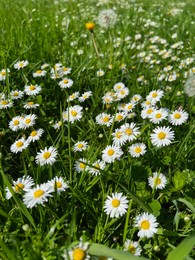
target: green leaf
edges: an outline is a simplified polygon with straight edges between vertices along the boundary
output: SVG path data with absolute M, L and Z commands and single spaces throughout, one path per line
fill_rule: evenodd
M 148 204 L 153 211 L 154 212 L 159 211 L 161 209 L 161 205 L 159 201 L 157 200 L 153 200 Z
M 167 260 L 184 260 L 192 250 L 195 244 L 195 233 L 186 238 L 175 248 L 170 252 L 167 258 Z
M 185 199 L 181 198 L 180 198 L 177 200 L 183 203 L 190 209 L 192 213 L 195 213 L 195 208 L 193 204 Z

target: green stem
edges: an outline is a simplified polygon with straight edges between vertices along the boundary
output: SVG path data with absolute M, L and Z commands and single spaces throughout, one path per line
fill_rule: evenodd
M 128 228 L 128 224 L 130 216 L 132 204 L 133 202 L 132 198 L 129 203 L 128 211 L 127 212 L 126 216 L 124 229 L 123 236 L 123 244 L 125 242 L 127 234 Z

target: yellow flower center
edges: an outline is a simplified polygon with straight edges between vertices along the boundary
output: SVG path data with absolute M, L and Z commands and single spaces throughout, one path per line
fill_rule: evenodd
M 161 118 L 162 116 L 162 114 L 158 113 L 156 114 L 156 118 Z
M 29 104 L 27 105 L 33 105 L 35 103 L 31 101 L 27 103 Z
M 22 141 L 18 141 L 16 144 L 17 149 L 18 148 L 23 146 L 24 144 Z
M 139 147 L 137 147 L 134 149 L 135 153 L 139 153 L 143 150 Z
M 141 229 L 148 230 L 150 227 L 150 222 L 147 220 L 143 220 L 140 225 Z
M 78 111 L 72 110 L 71 111 L 71 115 L 74 117 L 76 117 L 78 113 L 76 112 Z
M 37 70 L 36 72 L 37 74 L 41 74 L 42 72 L 42 70 Z
M 81 143 L 80 143 L 76 146 L 79 148 L 83 148 L 85 146 Z
M 18 183 L 15 187 L 15 191 L 18 192 L 20 192 L 24 187 L 25 186 L 21 183 Z
M 40 197 L 45 193 L 44 190 L 38 189 L 40 190 L 36 190 L 34 193 L 34 198 L 39 198 Z
M 31 122 L 31 119 L 29 118 L 25 120 L 25 123 L 28 124 Z
M 83 249 L 79 248 L 75 248 L 73 251 L 72 255 L 73 259 L 74 260 L 84 260 L 85 258 L 85 251 Z
M 163 132 L 160 132 L 158 135 L 159 140 L 160 139 L 164 139 L 166 136 L 167 135 Z
M 128 250 L 130 253 L 135 254 L 136 250 L 136 248 L 132 245 L 130 245 L 128 249 Z
M 150 105 L 152 103 L 148 100 L 146 100 L 145 104 L 148 105 Z
M 127 108 L 128 110 L 132 109 L 133 105 L 132 107 L 132 104 L 128 105 Z
M 116 199 L 113 199 L 112 202 L 112 206 L 116 208 L 117 207 L 120 205 L 120 200 Z
M 68 68 L 65 68 L 64 66 L 63 71 L 68 71 Z
M 19 125 L 19 120 L 14 120 L 13 124 L 16 126 L 17 125 Z
M 147 112 L 147 114 L 150 114 L 154 111 L 152 109 L 148 109 Z
M 85 169 L 86 167 L 87 166 L 83 163 L 80 163 L 79 166 L 81 169 Z
M 124 95 L 125 93 L 124 89 L 123 91 L 122 89 L 120 92 L 121 95 Z
M 157 97 L 157 93 L 156 92 L 152 94 L 153 99 L 154 98 Z
M 108 116 L 104 116 L 106 117 L 103 117 L 102 121 L 103 119 L 103 123 L 104 121 L 105 123 L 109 121 L 109 117 Z
M 55 182 L 54 185 L 54 187 L 61 188 L 62 187 L 62 183 L 60 182 Z
M 161 179 L 157 177 L 154 179 L 155 186 L 156 185 L 162 184 L 161 183 Z
M 7 105 L 8 103 L 8 101 L 4 100 L 2 100 L 1 103 L 3 105 Z
M 45 159 L 46 159 L 50 158 L 51 154 L 50 152 L 44 152 L 43 157 Z
M 14 96 L 18 96 L 20 94 L 18 92 L 14 92 L 13 95 Z
M 117 114 L 116 121 L 118 121 L 123 119 L 123 117 L 120 113 L 118 116 Z
M 70 80 L 64 79 L 63 82 L 65 84 L 67 84 L 69 81 Z
M 114 155 L 115 151 L 113 149 L 109 149 L 107 152 L 108 155 L 110 156 Z
M 33 85 L 31 85 L 29 89 L 32 91 L 36 89 L 37 88 Z
M 22 62 L 20 62 L 19 65 L 19 67 L 23 67 L 24 63 Z
M 33 137 L 35 137 L 37 135 L 37 131 L 32 131 L 30 135 Z
M 131 135 L 133 132 L 131 128 L 127 128 L 125 131 L 125 132 L 127 135 Z
M 1 73 L 2 76 L 5 76 L 6 74 L 5 70 L 4 72 L 3 70 Z
M 121 85 L 117 85 L 116 88 L 116 89 L 120 90 L 118 89 L 121 89 Z
M 97 163 L 93 165 L 97 168 L 100 168 L 100 165 Z
M 122 134 L 121 132 L 117 132 L 116 135 L 117 138 L 119 138 L 123 135 Z
M 174 116 L 174 119 L 180 119 L 181 117 L 182 116 L 178 113 L 177 112 Z

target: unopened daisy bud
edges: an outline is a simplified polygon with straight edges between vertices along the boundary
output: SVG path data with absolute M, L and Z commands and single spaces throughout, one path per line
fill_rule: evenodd
M 22 227 L 22 228 L 24 231 L 28 231 L 30 227 L 29 226 L 28 224 L 24 224 Z
M 190 217 L 189 216 L 185 216 L 184 219 L 185 223 L 189 223 L 190 221 Z
M 155 246 L 154 247 L 154 251 L 159 252 L 160 251 L 160 247 L 157 245 Z
M 87 22 L 85 25 L 86 29 L 87 29 L 92 32 L 93 32 L 93 30 L 95 26 L 96 25 L 92 22 Z

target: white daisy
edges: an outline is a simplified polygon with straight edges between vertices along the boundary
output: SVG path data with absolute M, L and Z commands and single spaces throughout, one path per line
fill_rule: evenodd
M 37 70 L 37 71 L 33 73 L 33 76 L 34 78 L 41 77 L 45 76 L 47 73 L 47 71 L 43 70 Z
M 75 142 L 73 149 L 74 152 L 80 151 L 78 152 L 82 151 L 85 151 L 87 149 L 88 145 L 89 144 L 85 141 L 80 141 L 76 143 Z
M 150 135 L 152 144 L 155 146 L 159 147 L 163 146 L 167 146 L 167 145 L 171 144 L 171 143 L 174 139 L 174 132 L 173 130 L 172 132 L 170 127 L 166 127 L 165 126 L 161 127 L 158 127 L 153 130 L 154 133 L 153 133 Z
M 136 217 L 135 222 L 135 227 L 138 227 L 139 229 L 139 231 L 137 235 L 141 238 L 145 237 L 149 238 L 153 237 L 153 235 L 157 232 L 157 228 L 158 224 L 156 221 L 156 217 L 153 216 L 153 215 L 146 212 L 145 214 L 145 212 L 142 214 L 140 214 Z
M 55 192 L 55 191 L 59 194 L 67 189 L 68 187 L 67 183 L 64 181 L 62 177 L 58 177 L 56 175 L 53 179 L 47 182 L 49 186 L 51 186 L 52 191 Z
M 83 102 L 91 96 L 92 96 L 92 91 L 86 91 L 88 92 L 84 92 L 79 98 L 79 102 Z
M 96 161 L 91 165 L 93 166 L 88 167 L 89 174 L 90 172 L 91 174 L 96 176 L 100 174 L 100 170 L 104 170 L 106 166 L 105 162 L 101 161 L 102 160 L 98 160 Z
M 111 163 L 115 161 L 116 158 L 118 161 L 123 154 L 123 152 L 119 146 L 114 145 L 110 146 L 112 145 L 108 145 L 102 152 L 102 157 L 103 161 L 107 163 Z
M 102 125 L 104 125 L 108 127 L 112 124 L 113 120 L 113 118 L 110 114 L 104 113 L 99 114 L 97 117 L 96 115 L 96 120 L 97 124 Z
M 59 121 L 57 122 L 52 126 L 56 129 L 58 129 L 62 126 L 63 122 L 61 121 Z
M 87 164 L 85 163 L 87 163 L 86 159 L 82 159 L 84 158 L 80 159 L 79 160 L 75 162 L 74 167 L 77 172 L 80 173 L 86 170 L 87 170 Z
M 27 208 L 32 208 L 38 204 L 40 204 L 44 205 L 44 203 L 48 201 L 48 197 L 52 197 L 51 193 L 54 191 L 51 188 L 51 186 L 45 183 L 43 184 L 37 185 L 36 187 L 29 190 L 25 193 L 23 197 L 23 201 Z
M 114 117 L 114 119 L 116 122 L 120 122 L 126 118 L 127 117 L 127 113 L 122 111 L 123 112 L 117 112 Z
M 142 96 L 138 94 L 136 94 L 131 98 L 131 102 L 134 102 L 136 105 L 142 98 Z
M 120 128 L 120 129 L 125 135 L 125 137 L 126 141 L 130 141 L 128 142 L 135 140 L 140 133 L 139 128 L 135 126 L 137 125 L 134 123 L 128 124 L 130 123 L 127 123 L 123 125 Z
M 153 107 L 149 107 L 151 106 L 144 108 L 141 112 L 141 117 L 144 119 L 149 118 L 149 117 L 154 110 L 155 112 L 155 108 Z
M 79 92 L 74 92 L 74 93 L 70 95 L 67 99 L 67 102 L 72 101 L 79 97 Z
M 146 145 L 143 143 L 137 143 L 132 145 L 128 148 L 130 149 L 128 150 L 132 157 L 139 157 L 144 154 L 146 153 Z
M 142 250 L 138 242 L 127 239 L 124 244 L 124 251 L 126 251 L 136 256 L 140 256 L 142 251 Z
M 151 175 L 148 179 L 149 186 L 153 189 L 162 189 L 166 186 L 167 182 L 167 180 L 165 176 L 166 175 L 164 175 L 161 173 L 154 172 L 152 177 Z
M 30 115 L 26 115 L 23 119 L 21 128 L 22 127 L 24 129 L 28 128 L 34 125 L 35 123 L 35 119 L 37 119 L 37 116 L 34 114 L 28 114 Z
M 41 148 L 40 152 L 38 152 L 36 157 L 35 159 L 36 163 L 41 165 L 42 166 L 46 164 L 48 164 L 52 165 L 56 160 L 57 154 L 58 154 L 57 149 L 51 146 L 52 147 L 47 148 L 47 146 L 43 151 Z
M 21 99 L 23 97 L 24 93 L 23 91 L 17 90 L 13 90 L 15 91 L 11 91 L 10 94 L 11 99 L 14 100 Z
M 123 110 L 127 113 L 132 112 L 133 108 L 135 107 L 135 103 L 131 101 L 132 102 L 128 102 L 127 105 L 126 103 L 124 109 Z
M 0 100 L 0 109 L 5 109 L 9 108 L 13 106 L 13 102 L 9 100 Z
M 124 194 L 115 192 L 116 193 L 112 193 L 111 196 L 107 196 L 107 198 L 105 202 L 104 208 L 104 212 L 112 218 L 116 217 L 117 218 L 124 215 L 126 213 L 128 206 L 128 201 L 126 196 L 124 196 L 122 195 Z
M 63 89 L 70 88 L 73 84 L 73 80 L 72 80 L 68 78 L 64 78 L 59 82 L 59 86 Z
M 10 70 L 8 69 L 2 69 L 0 72 L 0 81 L 4 81 L 6 78 L 7 75 L 8 77 Z
M 177 109 L 179 110 L 176 110 L 170 113 L 168 117 L 169 122 L 173 125 L 181 125 L 187 121 L 188 117 L 188 113 L 185 111 L 181 109 Z
M 23 191 L 28 191 L 34 184 L 34 179 L 33 181 L 32 177 L 28 176 L 24 176 L 19 178 L 15 181 L 13 181 L 13 185 L 12 187 L 14 191 L 14 192 L 19 193 L 21 193 Z M 12 197 L 12 193 L 10 191 L 8 187 L 6 187 L 6 199 L 10 199 Z
M 74 105 L 76 106 L 71 106 L 64 112 L 63 112 L 62 116 L 64 121 L 68 121 L 68 119 L 71 123 L 75 123 L 74 122 L 81 119 L 82 117 L 82 109 L 84 108 L 78 105 Z
M 118 92 L 119 91 L 120 91 L 125 88 L 125 84 L 121 82 L 117 82 L 119 83 L 116 83 L 113 87 L 114 90 Z
M 23 107 L 26 109 L 35 109 L 41 105 L 34 103 L 33 101 L 29 101 L 25 104 L 24 105 Z
M 29 146 L 29 141 L 22 137 L 23 138 L 21 138 L 17 140 L 12 144 L 10 148 L 11 152 L 16 153 L 21 152 Z
M 72 68 L 66 67 L 62 67 L 60 70 L 62 74 L 63 75 L 67 75 L 71 73 Z
M 79 244 L 80 245 L 78 245 L 73 248 L 69 250 L 64 251 L 63 256 L 62 254 L 63 259 L 68 260 L 86 260 L 90 259 L 90 257 L 87 252 L 87 250 L 89 247 L 89 243 L 85 243 L 81 240 Z
M 17 117 L 13 117 L 11 121 L 9 123 L 9 127 L 12 131 L 16 131 L 20 129 L 21 129 L 23 121 L 23 118 L 20 116 L 15 116 Z
M 149 120 L 153 123 L 155 124 L 159 124 L 161 122 L 165 119 L 167 118 L 168 114 L 167 110 L 166 110 L 162 108 L 160 109 L 155 109 L 153 112 L 148 115 Z
M 117 100 L 120 100 L 126 97 L 126 95 L 127 97 L 129 93 L 129 89 L 126 87 L 116 92 L 116 96 Z
M 101 70 L 98 70 L 96 74 L 97 74 L 97 77 L 101 77 L 104 76 L 105 72 L 104 71 L 100 69 Z
M 161 90 L 154 90 L 150 92 L 149 93 L 146 97 L 147 100 L 151 101 L 152 104 L 154 104 L 159 101 L 160 101 L 160 99 L 164 96 L 164 92 Z
M 121 146 L 125 144 L 127 140 L 124 132 L 119 129 L 121 128 L 117 128 L 113 134 L 112 132 L 113 140 L 113 144 L 117 146 Z
M 42 129 L 37 129 L 39 130 L 34 130 L 31 132 L 29 138 L 28 136 L 28 140 L 29 142 L 33 142 L 39 140 L 42 135 L 44 132 L 44 130 Z
M 29 63 L 26 59 L 25 62 L 23 59 L 22 61 L 18 61 L 18 62 L 14 64 L 14 68 L 19 70 L 27 66 Z
M 27 85 L 24 87 L 24 91 L 26 94 L 26 95 L 30 96 L 34 96 L 38 94 L 39 94 L 42 89 L 42 87 L 36 84 L 37 85 Z

